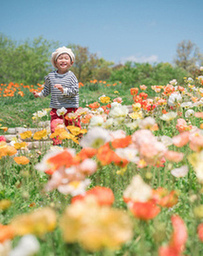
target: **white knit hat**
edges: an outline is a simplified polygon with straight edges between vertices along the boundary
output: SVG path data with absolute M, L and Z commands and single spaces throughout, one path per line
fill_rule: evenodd
M 51 62 L 54 67 L 57 68 L 55 64 L 55 62 L 60 55 L 64 53 L 67 53 L 70 57 L 73 63 L 75 60 L 75 56 L 71 49 L 64 46 L 62 47 L 60 47 L 55 50 L 56 51 L 52 53 Z

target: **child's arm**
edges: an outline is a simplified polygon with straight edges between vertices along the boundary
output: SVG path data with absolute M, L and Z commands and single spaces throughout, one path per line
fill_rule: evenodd
M 49 76 L 45 77 L 45 84 L 43 85 L 44 89 L 40 92 L 39 93 L 35 91 L 33 91 L 33 94 L 35 98 L 39 98 L 37 97 L 43 98 L 49 95 L 50 93 L 50 79 L 49 81 L 48 77 Z

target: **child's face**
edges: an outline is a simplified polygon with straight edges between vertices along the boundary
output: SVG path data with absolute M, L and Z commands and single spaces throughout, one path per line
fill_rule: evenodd
M 58 70 L 59 71 L 57 72 L 62 74 L 67 72 L 72 65 L 74 63 L 71 60 L 70 56 L 66 53 L 64 53 L 60 55 L 59 56 L 56 61 L 56 66 Z

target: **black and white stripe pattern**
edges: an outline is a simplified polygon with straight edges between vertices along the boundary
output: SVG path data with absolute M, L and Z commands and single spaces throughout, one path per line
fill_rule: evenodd
M 50 108 L 60 109 L 60 108 L 64 107 L 65 108 L 78 108 L 79 106 L 79 90 L 78 81 L 76 77 L 72 71 L 69 71 L 64 74 L 58 74 L 57 71 L 54 71 L 50 73 L 45 77 L 45 84 L 43 89 L 39 95 L 41 97 L 45 97 L 49 95 L 51 92 L 51 97 Z M 63 93 L 58 89 L 53 86 L 56 84 L 60 84 L 62 85 L 64 89 L 64 93 Z

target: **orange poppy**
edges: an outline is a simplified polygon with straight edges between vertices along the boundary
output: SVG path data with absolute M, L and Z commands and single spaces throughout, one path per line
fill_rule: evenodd
M 176 191 L 173 191 L 175 190 L 169 192 L 167 189 L 161 187 L 157 188 L 159 189 L 153 190 L 152 195 L 153 200 L 155 200 L 156 204 L 157 204 L 163 207 L 168 207 L 168 208 L 173 206 L 177 204 L 178 200 L 178 196 Z
M 81 120 L 81 121 L 83 124 L 87 124 L 91 121 L 89 120 L 94 116 L 92 114 L 88 114 L 84 116 Z
M 6 240 L 8 240 L 13 239 L 14 235 L 14 231 L 12 227 L 9 225 L 4 225 L 0 224 L 0 243 L 2 243 Z
M 83 148 L 76 156 L 77 159 L 81 159 L 79 160 L 82 161 L 86 159 L 87 158 L 92 158 L 95 154 L 96 156 L 97 150 L 98 149 L 90 148 Z
M 130 90 L 130 94 L 134 96 L 138 94 L 139 89 L 137 88 L 131 88 Z
M 96 109 L 100 107 L 100 103 L 96 102 L 95 102 L 91 104 L 89 104 L 89 108 Z
M 115 148 L 124 148 L 128 146 L 132 143 L 132 139 L 130 135 L 128 136 L 124 137 L 126 138 L 122 138 L 114 139 L 111 143 L 112 147 Z
M 143 92 L 142 92 L 138 95 L 143 99 L 147 99 L 148 95 L 147 93 Z
M 16 148 L 12 146 L 7 146 L 6 149 L 6 155 L 11 156 L 15 155 L 17 152 Z
M 174 86 L 170 84 L 168 84 L 168 85 L 164 87 L 164 92 L 162 92 L 166 95 L 169 95 L 173 93 L 175 90 Z
M 49 163 L 54 166 L 54 170 L 58 169 L 60 166 L 64 166 L 68 168 L 69 167 L 73 164 L 73 156 L 66 150 L 63 151 L 54 156 L 49 158 L 47 161 L 47 163 Z
M 112 150 L 111 149 L 109 143 L 106 143 L 106 144 L 102 146 L 98 149 L 97 156 L 98 160 L 100 161 L 102 165 L 109 165 L 107 164 L 113 163 L 121 167 L 125 167 L 128 163 L 128 161 L 127 160 L 120 157 Z
M 24 97 L 24 92 L 20 91 L 17 93 L 22 97 Z
M 18 156 L 20 157 L 14 157 L 14 161 L 18 164 L 23 165 L 25 165 L 29 163 L 29 159 L 27 157 L 23 156 Z
M 136 218 L 138 218 L 142 220 L 149 220 L 154 218 L 160 213 L 160 209 L 155 203 L 151 201 L 146 201 L 148 202 L 133 202 L 132 206 L 130 206 L 130 210 Z
M 78 200 L 84 200 L 85 197 L 90 195 L 95 197 L 97 201 L 98 204 L 102 206 L 103 205 L 112 205 L 114 201 L 115 198 L 114 197 L 113 191 L 109 188 L 105 187 L 97 186 L 93 188 L 87 191 L 86 191 L 85 195 L 79 195 L 72 198 L 71 202 L 73 203 L 77 201 Z

